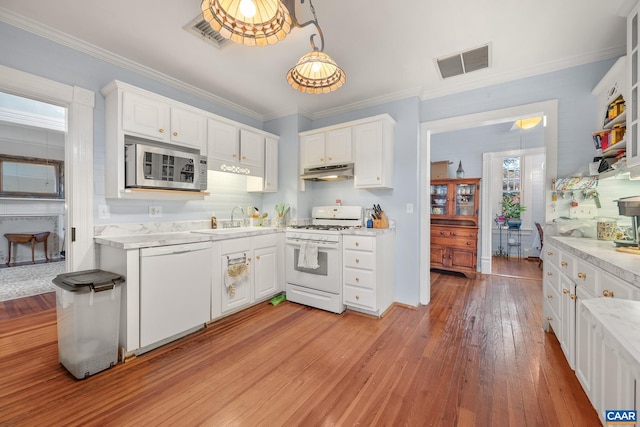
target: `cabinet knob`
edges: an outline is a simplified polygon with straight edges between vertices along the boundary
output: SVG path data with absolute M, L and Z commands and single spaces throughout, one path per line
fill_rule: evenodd
M 177 132 L 173 132 L 173 136 L 178 136 L 178 133 Z
M 271 186 L 271 183 L 269 182 L 267 182 L 266 186 L 267 184 L 267 187 Z
M 547 276 L 551 276 L 554 274 L 551 272 L 547 272 Z
M 614 296 L 614 295 L 613 291 L 610 291 L 605 289 L 602 293 L 604 297 L 609 297 L 613 298 Z
M 379 176 L 375 178 L 377 179 L 375 180 L 380 181 L 380 177 Z
M 548 294 L 547 297 L 548 299 L 552 299 L 553 297 L 553 295 L 552 294 Z
M 549 256 L 553 255 L 553 252 L 549 251 L 547 253 L 548 257 Z
M 357 282 L 359 282 L 360 278 L 359 280 L 359 277 L 356 277 L 355 280 Z
M 565 261 L 561 262 L 561 266 L 564 267 L 566 267 L 568 265 L 567 262 L 563 262 Z
M 246 156 L 242 156 L 242 160 L 246 160 Z
M 359 295 L 356 295 L 355 298 L 358 302 L 360 297 L 359 296 Z
M 563 289 L 563 293 L 566 294 L 570 293 L 569 292 L 569 290 L 567 289 Z
M 249 256 L 247 259 L 247 262 L 250 262 L 251 260 L 251 259 Z
M 235 158 L 237 157 L 237 154 L 233 154 L 232 157 Z
M 328 160 L 331 161 L 332 159 L 332 157 L 328 157 Z
M 453 232 L 451 232 L 450 235 L 453 236 L 457 236 L 457 233 Z
M 359 242 L 355 242 L 355 246 L 358 247 L 359 247 Z
M 585 273 L 580 272 L 577 274 L 578 278 L 585 280 L 587 276 Z
M 159 131 L 159 133 L 164 133 L 164 129 L 162 128 L 160 128 Z
M 359 259 L 356 258 L 355 261 L 357 263 L 359 263 Z
M 571 300 L 575 300 L 576 299 L 576 295 L 575 294 L 571 294 L 570 297 Z
M 260 260 L 260 256 L 258 255 L 257 254 L 255 258 L 257 259 L 255 260 Z
M 324 158 L 320 158 L 320 161 L 324 161 Z
M 468 246 L 471 246 L 471 242 L 466 242 L 467 247 Z
M 444 236 L 447 234 L 443 231 L 440 231 L 440 235 Z
M 552 321 L 552 317 L 548 316 L 550 317 L 547 317 L 548 322 L 549 321 Z

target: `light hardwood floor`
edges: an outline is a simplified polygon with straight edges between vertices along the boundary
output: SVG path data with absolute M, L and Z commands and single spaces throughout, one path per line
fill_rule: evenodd
M 50 295 L 0 308 L 0 425 L 48 425 L 153 426 L 157 425 L 326 426 L 599 426 L 597 416 L 564 358 L 556 337 L 541 330 L 541 279 L 523 279 L 506 275 L 478 276 L 474 279 L 432 272 L 432 303 L 416 309 L 396 306 L 381 320 L 348 311 L 341 316 L 287 302 L 274 307 L 265 303 L 212 324 L 204 330 L 84 380 L 77 381 L 57 363 L 55 299 Z

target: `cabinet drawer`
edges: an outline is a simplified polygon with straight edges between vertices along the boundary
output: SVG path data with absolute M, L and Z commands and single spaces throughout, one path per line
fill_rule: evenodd
M 449 238 L 438 237 L 436 238 L 432 238 L 431 243 L 433 245 L 440 245 L 450 247 L 467 248 L 470 250 L 475 250 L 477 247 L 477 239 L 456 238 L 448 237 Z
M 344 284 L 349 285 L 361 287 L 369 289 L 375 289 L 374 282 L 373 272 L 368 270 L 362 270 L 349 268 L 345 268 L 344 273 Z
M 544 318 L 548 321 L 551 326 L 556 337 L 560 340 L 561 329 L 560 328 L 560 317 L 554 312 L 549 304 L 543 304 L 543 314 Z
M 583 287 L 590 293 L 594 295 L 598 295 L 598 284 L 600 280 L 600 271 L 595 266 L 580 259 L 575 261 L 575 275 L 573 279 L 577 286 Z
M 373 251 L 375 238 L 366 236 L 344 236 L 343 242 L 344 246 L 344 249 L 350 250 L 369 251 Z
M 448 238 L 446 239 L 454 238 L 474 240 L 477 240 L 477 230 L 473 229 L 460 228 L 452 227 L 436 227 L 432 226 L 431 231 L 431 235 L 432 239 L 435 238 Z
M 344 267 L 354 267 L 356 268 L 373 270 L 375 265 L 375 258 L 372 252 L 359 251 L 351 250 L 344 250 Z
M 575 277 L 576 258 L 563 251 L 559 251 L 559 264 L 558 266 L 560 271 L 573 280 L 576 276 Z
M 544 304 L 547 304 L 551 307 L 553 314 L 551 314 L 559 319 L 560 307 L 560 295 L 554 285 L 545 280 L 543 284 L 544 298 Z
M 545 244 L 543 250 L 543 254 L 545 267 L 547 264 L 551 264 L 559 268 L 560 266 L 560 258 L 559 260 L 560 251 L 556 248 L 550 245 Z
M 556 290 L 558 292 L 560 292 L 560 273 L 558 269 L 555 265 L 545 262 L 544 265 L 543 280 L 550 283 Z
M 347 305 L 351 305 L 366 308 L 371 310 L 375 310 L 376 304 L 375 292 L 373 290 L 357 287 L 345 285 L 344 288 L 344 303 Z
M 594 294 L 597 296 L 617 298 L 623 299 L 638 300 L 640 299 L 639 290 L 632 285 L 606 272 L 602 272 L 600 277 L 598 293 Z

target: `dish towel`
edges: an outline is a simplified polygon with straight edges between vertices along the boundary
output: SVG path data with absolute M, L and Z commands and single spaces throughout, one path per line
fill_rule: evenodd
M 300 268 L 315 269 L 319 268 L 318 259 L 318 245 L 314 243 L 310 242 L 301 242 L 299 251 L 298 262 L 298 267 Z

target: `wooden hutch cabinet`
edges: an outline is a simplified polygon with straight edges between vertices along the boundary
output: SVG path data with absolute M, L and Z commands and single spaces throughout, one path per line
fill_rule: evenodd
M 478 219 L 480 192 L 480 178 L 465 178 L 455 179 L 445 179 L 431 180 L 430 195 L 431 227 L 431 246 L 430 251 L 431 257 L 430 268 L 460 272 L 466 275 L 475 275 L 477 263 Z

